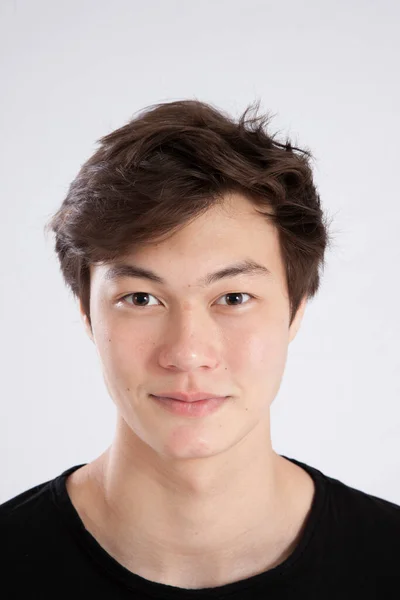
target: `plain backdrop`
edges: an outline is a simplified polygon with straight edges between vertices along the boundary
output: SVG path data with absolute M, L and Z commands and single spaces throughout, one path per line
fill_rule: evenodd
M 160 102 L 189 98 L 207 101 L 235 116 L 256 99 L 261 99 L 261 109 L 274 114 L 270 129 L 313 151 L 315 180 L 334 236 L 318 295 L 309 303 L 300 332 L 291 346 L 281 388 L 272 406 L 272 439 L 276 452 L 299 459 L 356 488 L 400 504 L 400 357 L 399 348 L 400 244 L 399 151 L 400 117 L 400 4 L 394 0 L 277 1 L 235 0 L 0 0 L 1 85 L 0 135 L 1 314 L 0 502 L 56 476 L 69 467 L 94 460 L 112 441 L 116 412 L 105 387 L 94 346 L 85 335 L 74 299 L 62 281 L 51 237 L 44 236 L 45 221 L 57 210 L 81 165 L 96 149 L 96 139 L 129 121 L 141 108 Z

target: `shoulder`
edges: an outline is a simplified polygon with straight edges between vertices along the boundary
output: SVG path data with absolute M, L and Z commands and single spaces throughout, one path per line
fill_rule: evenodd
M 74 561 L 79 561 L 68 522 L 68 516 L 63 505 L 66 500 L 62 497 L 63 476 L 58 475 L 54 478 L 38 484 L 13 497 L 0 505 L 0 562 L 2 566 L 2 587 L 12 591 L 15 596 L 6 596 L 11 598 L 38 597 L 48 598 L 52 597 L 50 589 L 71 574 L 69 570 L 74 568 Z
M 85 463 L 73 466 L 58 474 L 53 478 L 39 483 L 32 487 L 25 490 L 11 498 L 0 504 L 0 527 L 4 527 L 11 524 L 15 524 L 30 520 L 32 516 L 42 514 L 50 510 L 55 507 L 57 503 L 56 498 L 57 493 L 60 497 L 65 497 L 65 489 L 64 481 L 68 476 L 76 471 L 87 463 Z
M 392 501 L 359 489 L 314 467 L 295 459 L 289 459 L 307 471 L 314 481 L 320 497 L 324 497 L 328 509 L 332 516 L 341 521 L 351 520 L 355 527 L 384 529 L 388 528 L 397 533 L 400 527 L 400 505 Z
M 80 467 L 74 466 L 53 478 L 36 485 L 0 504 L 0 538 L 6 542 L 1 545 L 1 552 L 6 562 L 22 556 L 27 556 L 35 557 L 38 547 L 51 548 L 65 529 L 66 522 L 64 514 L 67 500 L 63 491 L 63 477 Z
M 329 518 L 329 527 L 346 551 L 349 557 L 352 556 L 353 564 L 359 563 L 361 567 L 365 569 L 365 565 L 369 565 L 378 573 L 396 573 L 399 577 L 400 551 L 400 506 L 392 501 L 370 494 L 331 477 L 327 477 L 328 483 L 327 506 Z
M 324 565 L 329 565 L 331 571 L 347 574 L 349 579 L 356 577 L 372 579 L 376 581 L 389 580 L 393 577 L 400 578 L 400 505 L 390 500 L 371 494 L 321 471 L 315 467 L 294 459 L 290 459 L 309 472 L 314 481 L 316 489 L 309 529 L 317 555 Z
M 51 481 L 47 481 L 36 485 L 11 498 L 0 505 L 0 531 L 2 539 L 7 539 L 8 551 L 11 545 L 17 547 L 22 535 L 25 537 L 28 532 L 32 533 L 36 531 L 40 534 L 40 529 L 43 525 L 45 515 L 48 516 L 51 511 L 50 488 Z
M 20 493 L 0 504 L 0 524 L 3 525 L 30 512 L 33 509 L 37 508 L 43 497 L 43 495 L 47 493 L 50 481 L 40 483 Z
M 384 498 L 368 493 L 332 477 L 327 477 L 329 483 L 331 496 L 335 503 L 337 510 L 341 511 L 342 516 L 352 516 L 358 522 L 364 526 L 378 527 L 389 527 L 398 530 L 400 527 L 400 505 Z

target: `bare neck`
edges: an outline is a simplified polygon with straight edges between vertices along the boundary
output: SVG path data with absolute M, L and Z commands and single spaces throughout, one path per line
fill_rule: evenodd
M 276 454 L 266 440 L 265 431 L 251 437 L 220 455 L 198 460 L 174 461 L 161 458 L 142 443 L 132 438 L 126 444 L 126 432 L 117 432 L 114 443 L 97 459 L 70 476 L 67 481 L 68 493 L 86 527 L 104 549 L 128 569 L 150 580 L 180 587 L 211 587 L 239 580 L 274 567 L 290 555 L 297 544 L 311 506 L 314 490 L 312 479 L 304 470 Z

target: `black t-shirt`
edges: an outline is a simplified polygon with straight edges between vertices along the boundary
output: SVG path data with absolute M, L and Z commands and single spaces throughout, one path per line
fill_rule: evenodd
M 277 567 L 240 581 L 212 588 L 186 589 L 150 581 L 129 571 L 108 554 L 85 528 L 67 493 L 65 482 L 68 475 L 84 465 L 73 466 L 52 480 L 35 486 L 0 505 L 0 597 L 5 600 L 24 599 L 41 600 L 67 598 L 82 600 L 122 599 L 205 600 L 288 599 L 321 600 L 400 599 L 400 506 L 348 486 L 297 460 L 290 458 L 292 462 L 306 470 L 315 481 L 315 496 L 300 541 L 290 556 Z

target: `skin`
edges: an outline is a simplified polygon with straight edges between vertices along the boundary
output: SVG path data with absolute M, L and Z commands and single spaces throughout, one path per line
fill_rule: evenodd
M 153 270 L 168 282 L 164 285 L 131 277 L 109 282 L 105 277 L 108 265 L 91 266 L 91 324 L 80 305 L 81 318 L 100 358 L 105 383 L 118 412 L 114 441 L 102 455 L 67 478 L 67 491 L 82 521 L 102 547 L 125 567 L 149 580 L 184 588 L 215 587 L 250 577 L 280 564 L 292 553 L 300 538 L 312 504 L 315 486 L 307 472 L 275 453 L 271 445 L 270 407 L 280 387 L 290 342 L 296 337 L 305 309 L 305 298 L 289 328 L 289 302 L 277 231 L 246 197 L 236 193 L 225 196 L 223 205 L 214 207 L 165 241 L 133 252 L 123 261 Z M 173 415 L 148 396 L 165 391 L 205 391 L 229 397 L 216 412 L 200 418 Z M 242 274 L 202 286 L 196 282 L 201 277 L 243 259 L 252 259 L 267 267 L 271 274 Z M 151 295 L 135 305 L 135 297 L 125 295 L 141 292 Z M 225 294 L 243 293 L 237 302 Z

